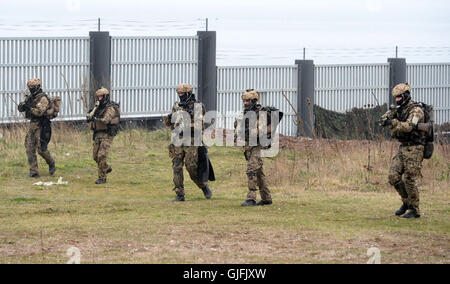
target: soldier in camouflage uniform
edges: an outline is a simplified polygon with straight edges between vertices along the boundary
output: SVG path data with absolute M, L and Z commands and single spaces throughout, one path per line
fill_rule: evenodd
M 392 137 L 398 140 L 401 144 L 398 152 L 393 159 L 389 174 L 389 182 L 397 191 L 401 197 L 403 203 L 400 209 L 395 212 L 395 215 L 399 216 L 403 215 L 404 218 L 420 218 L 419 201 L 419 191 L 416 182 L 421 175 L 422 162 L 424 154 L 425 134 L 417 129 L 417 125 L 424 122 L 424 112 L 421 106 L 415 103 L 411 97 L 411 88 L 407 83 L 395 86 L 392 93 L 398 107 L 392 119 L 387 123 L 392 131 Z M 408 208 L 409 212 L 405 214 Z
M 18 109 L 21 112 L 25 112 L 25 117 L 30 120 L 26 136 L 25 143 L 26 152 L 30 168 L 29 176 L 35 178 L 40 177 L 38 167 L 36 152 L 45 160 L 49 167 L 49 172 L 51 176 L 56 172 L 55 162 L 47 148 L 51 137 L 51 122 L 47 115 L 47 111 L 50 105 L 50 101 L 46 94 L 41 90 L 41 83 L 39 79 L 32 79 L 27 82 L 27 86 L 30 92 L 30 95 L 26 97 L 25 101 L 19 104 Z
M 97 98 L 94 109 L 90 110 L 86 120 L 91 123 L 91 130 L 93 130 L 93 158 L 98 165 L 98 178 L 95 183 L 98 184 L 104 184 L 107 180 L 107 175 L 113 170 L 107 163 L 107 157 L 115 136 L 117 132 L 116 128 L 118 123 L 118 105 L 110 101 L 110 96 L 109 92 L 106 88 L 102 88 L 96 91 L 96 96 Z
M 172 160 L 173 180 L 175 186 L 174 190 L 176 194 L 176 198 L 171 201 L 178 202 L 185 201 L 183 166 L 184 163 L 192 181 L 203 191 L 205 198 L 210 199 L 212 194 L 207 182 L 201 181 L 198 175 L 199 149 L 202 144 L 201 138 L 204 128 L 204 123 L 203 118 L 206 112 L 205 107 L 200 101 L 196 100 L 195 96 L 192 92 L 192 87 L 188 84 L 182 84 L 177 87 L 176 91 L 180 98 L 180 102 L 175 102 L 169 115 L 163 118 L 164 123 L 166 127 L 172 130 L 179 127 L 184 128 L 183 123 L 191 123 L 187 127 L 191 132 L 190 146 L 184 145 L 175 146 L 173 143 L 169 145 L 169 155 Z M 182 114 L 188 112 L 190 119 L 183 119 Z M 195 136 L 200 137 L 200 141 L 198 141 L 201 145 L 196 145 Z M 180 133 L 180 137 L 183 137 L 183 133 Z
M 245 202 L 240 205 L 245 206 L 259 206 L 272 204 L 272 199 L 265 175 L 263 169 L 263 159 L 261 156 L 261 152 L 264 148 L 259 144 L 259 140 L 257 140 L 257 145 L 250 145 L 249 136 L 258 137 L 260 128 L 259 118 L 258 121 L 258 126 L 252 127 L 250 125 L 247 121 L 244 121 L 244 115 L 248 112 L 253 110 L 256 114 L 264 108 L 256 102 L 259 100 L 259 94 L 252 89 L 250 89 L 243 93 L 242 98 L 244 105 L 244 110 L 234 124 L 235 130 L 235 142 L 242 133 L 245 132 L 245 137 L 239 137 L 245 139 L 245 145 L 243 148 L 245 157 L 247 161 L 247 169 L 246 173 L 248 178 L 248 189 L 247 198 Z M 257 187 L 259 187 L 259 192 L 262 200 L 257 203 L 256 200 L 256 195 Z M 243 127 L 246 129 L 241 129 Z

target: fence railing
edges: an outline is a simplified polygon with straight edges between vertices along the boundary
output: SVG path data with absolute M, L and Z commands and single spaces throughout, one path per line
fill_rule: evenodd
M 112 98 L 121 104 L 122 118 L 138 118 L 159 117 L 169 112 L 177 97 L 175 89 L 179 83 L 188 83 L 194 86 L 194 93 L 200 92 L 201 85 L 198 73 L 201 63 L 199 35 L 179 37 L 111 37 L 111 82 Z M 17 110 L 16 103 L 21 101 L 26 92 L 26 81 L 36 76 L 42 80 L 44 91 L 51 96 L 60 96 L 62 100 L 61 111 L 58 120 L 77 120 L 85 118 L 85 106 L 81 97 L 88 94 L 90 75 L 92 64 L 90 54 L 90 37 L 50 37 L 46 38 L 0 38 L 0 123 L 8 123 L 21 120 L 22 116 Z M 301 66 L 296 65 L 268 66 L 239 66 L 217 67 L 217 74 L 207 74 L 217 82 L 217 94 L 207 94 L 216 99 L 214 105 L 219 114 L 216 126 L 222 128 L 232 128 L 235 119 L 242 108 L 241 94 L 248 88 L 255 88 L 260 94 L 262 104 L 279 108 L 285 115 L 279 127 L 280 134 L 294 136 L 298 133 L 295 114 L 299 107 L 302 87 L 305 79 L 299 79 Z M 314 93 L 310 92 L 315 104 L 325 109 L 341 112 L 353 109 L 381 105 L 389 102 L 392 74 L 392 64 L 380 64 L 330 65 L 314 65 Z M 412 87 L 415 100 L 434 105 L 436 112 L 436 122 L 440 124 L 450 121 L 450 62 L 440 64 L 407 64 L 406 79 Z
M 295 109 L 297 105 L 297 68 L 294 64 L 293 66 L 250 66 L 228 67 L 217 67 L 217 108 L 218 114 L 216 127 L 232 129 L 234 121 L 242 110 L 243 106 L 241 96 L 244 91 L 249 88 L 254 88 L 260 95 L 260 101 L 262 105 L 268 105 L 276 107 L 282 111 L 285 115 L 279 126 L 279 132 L 284 135 L 295 136 L 297 130 L 294 122 L 295 114 L 288 101 L 284 98 L 283 94 L 290 100 Z
M 59 38 L 53 37 L 51 38 L 0 38 L 0 89 L 1 93 L 0 108 L 0 122 L 5 123 L 13 122 L 22 119 L 22 115 L 17 110 L 16 104 L 22 100 L 26 92 L 26 82 L 31 78 L 40 78 L 47 94 L 51 96 L 60 96 L 62 101 L 59 120 L 73 120 L 80 119 L 85 116 L 81 97 L 83 93 L 89 86 L 89 37 Z
M 173 91 L 180 82 L 192 84 L 195 93 L 198 85 L 197 73 L 198 57 L 198 37 L 112 37 L 111 54 L 112 59 L 111 82 L 112 96 L 115 101 L 120 102 L 121 108 L 121 116 L 125 118 L 148 117 L 157 117 L 169 112 L 178 95 Z
M 339 112 L 343 112 L 355 108 L 363 108 L 369 106 L 388 103 L 389 87 L 389 64 L 344 65 L 315 65 L 315 104 L 323 108 Z
M 435 110 L 435 120 L 437 124 L 442 124 L 446 122 L 450 122 L 450 63 L 444 64 L 407 64 L 407 82 L 413 87 L 413 96 L 415 101 L 418 101 L 433 105 Z

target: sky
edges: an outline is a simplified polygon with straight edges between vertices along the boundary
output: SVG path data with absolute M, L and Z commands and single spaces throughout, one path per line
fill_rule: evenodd
M 408 62 L 450 62 L 450 1 L 444 0 L 423 1 L 411 0 L 339 0 L 292 1 L 286 0 L 230 0 L 226 1 L 206 0 L 183 1 L 179 0 L 152 1 L 136 0 L 121 1 L 115 0 L 45 0 L 35 1 L 13 0 L 0 0 L 0 37 L 41 36 L 87 36 L 89 31 L 97 30 L 97 19 L 101 17 L 101 29 L 109 31 L 112 36 L 126 36 L 195 35 L 197 31 L 206 29 L 205 21 L 208 17 L 208 29 L 217 31 L 217 43 L 218 65 L 246 65 L 293 64 L 296 59 L 302 59 L 304 47 L 307 59 L 314 59 L 316 64 L 339 63 L 385 63 L 388 57 L 395 57 L 395 47 L 399 48 L 399 57 L 406 57 Z

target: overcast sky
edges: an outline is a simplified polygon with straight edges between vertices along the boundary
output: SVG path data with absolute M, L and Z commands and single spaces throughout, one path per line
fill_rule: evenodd
M 209 18 L 209 30 L 217 30 L 218 63 L 222 65 L 245 64 L 252 64 L 252 60 L 267 64 L 279 63 L 284 64 L 290 63 L 299 58 L 303 47 L 307 47 L 307 54 L 320 63 L 386 62 L 386 56 L 393 56 L 397 45 L 400 49 L 400 56 L 406 57 L 411 62 L 450 62 L 450 1 L 444 0 L 423 1 L 411 0 L 334 0 L 295 1 L 283 0 L 230 0 L 226 1 L 200 0 L 174 0 L 156 1 L 134 0 L 121 1 L 115 0 L 44 0 L 36 1 L 14 0 L 0 0 L 1 5 L 0 24 L 0 36 L 86 36 L 90 30 L 96 30 L 97 18 L 102 18 L 102 29 L 110 31 L 111 35 L 195 35 L 197 30 L 205 29 L 205 18 Z

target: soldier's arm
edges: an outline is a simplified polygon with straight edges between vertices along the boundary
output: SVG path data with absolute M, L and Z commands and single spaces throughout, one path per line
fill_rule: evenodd
M 203 130 L 204 128 L 204 116 L 206 112 L 205 108 L 203 104 L 198 105 L 200 106 L 194 107 L 194 118 L 193 116 L 194 122 L 194 128 L 198 130 Z
M 113 107 L 108 107 L 103 118 L 96 118 L 96 120 L 101 122 L 105 124 L 109 124 L 113 118 L 115 114 L 115 111 Z
M 171 128 L 175 125 L 170 121 L 172 120 L 172 116 L 175 112 L 175 107 L 173 106 L 171 110 L 171 113 L 168 115 L 164 117 L 163 118 L 163 122 L 167 128 Z
M 42 117 L 45 113 L 47 110 L 49 104 L 49 100 L 44 96 L 45 97 L 42 97 L 36 105 L 36 106 L 31 108 L 31 112 L 34 116 L 38 117 Z
M 415 129 L 417 126 L 418 122 L 423 122 L 424 118 L 424 114 L 423 110 L 419 107 L 416 107 L 411 110 L 411 112 L 409 116 L 405 122 L 401 122 L 395 118 L 392 122 L 392 130 L 398 133 L 408 133 Z

